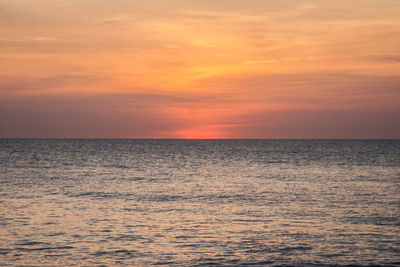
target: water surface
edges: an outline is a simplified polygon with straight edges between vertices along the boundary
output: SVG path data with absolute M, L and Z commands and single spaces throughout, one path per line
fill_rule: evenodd
M 262 265 L 271 266 L 294 265 L 400 265 L 400 141 L 314 140 L 23 140 L 1 139 L 0 145 L 0 266 L 109 266 L 122 265 L 143 266 L 156 265 L 179 266 L 205 266 L 212 265 L 227 266 Z

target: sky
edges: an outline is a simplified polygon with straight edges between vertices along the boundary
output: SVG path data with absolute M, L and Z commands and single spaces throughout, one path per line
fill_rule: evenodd
M 137 0 L 0 0 L 0 138 L 261 138 L 298 139 L 355 138 L 368 139 L 400 138 L 400 0 L 394 0 Z

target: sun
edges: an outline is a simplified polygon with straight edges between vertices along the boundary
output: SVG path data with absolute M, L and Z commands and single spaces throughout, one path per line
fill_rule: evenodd
M 183 139 L 219 139 L 224 138 L 224 136 L 223 132 L 214 125 L 205 125 L 207 126 L 202 126 L 193 128 L 185 129 L 177 131 L 174 135 L 178 137 L 176 138 Z

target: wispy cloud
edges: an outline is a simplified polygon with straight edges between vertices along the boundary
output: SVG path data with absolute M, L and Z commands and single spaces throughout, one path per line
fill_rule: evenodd
M 249 65 L 260 64 L 270 64 L 278 62 L 279 61 L 275 60 L 271 59 L 272 60 L 248 60 L 243 62 L 243 64 Z

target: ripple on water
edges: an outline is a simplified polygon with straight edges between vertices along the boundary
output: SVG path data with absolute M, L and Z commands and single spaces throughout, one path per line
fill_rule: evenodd
M 0 240 L 0 265 L 19 266 L 149 266 L 153 265 L 174 266 L 373 266 L 400 266 L 400 190 L 399 183 L 400 141 L 246 140 L 0 140 L 1 167 L 0 172 L 0 225 L 2 229 Z

